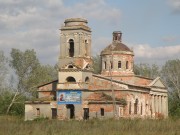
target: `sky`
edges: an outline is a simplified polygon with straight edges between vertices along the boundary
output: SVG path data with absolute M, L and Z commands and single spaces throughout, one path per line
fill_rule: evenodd
M 64 24 L 64 20 L 68 18 L 84 18 L 88 20 L 88 25 L 92 31 L 92 55 L 99 55 L 103 48 L 111 44 L 113 31 L 120 31 L 123 33 L 122 38 L 122 42 L 130 48 L 133 48 L 135 55 L 135 63 L 163 64 L 168 60 L 180 58 L 180 0 L 138 0 L 134 1 L 126 0 L 0 0 L 0 50 L 3 50 L 8 57 L 13 47 L 23 51 L 27 49 L 33 49 L 35 50 L 40 61 L 44 64 L 48 64 L 53 65 L 58 62 L 58 58 L 60 51 L 60 27 Z

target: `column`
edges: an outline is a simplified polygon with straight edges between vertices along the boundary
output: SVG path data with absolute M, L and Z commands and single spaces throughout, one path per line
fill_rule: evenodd
M 169 116 L 168 115 L 168 103 L 167 96 L 165 96 L 165 117 Z
M 155 111 L 154 106 L 154 95 L 151 95 L 151 111 L 152 115 L 153 115 Z
M 158 110 L 157 108 L 158 112 L 157 110 L 158 114 L 160 111 L 160 96 L 158 94 L 157 99 L 157 106 Z
M 132 101 L 131 104 L 131 114 L 135 115 L 134 114 L 134 101 Z
M 165 111 L 164 106 L 165 108 L 164 101 L 164 96 L 161 97 L 162 101 L 161 99 L 162 109 L 161 107 L 162 111 L 161 113 L 164 115 L 165 115 Z
M 157 114 L 158 110 L 158 96 L 156 94 L 155 99 L 155 111 Z
M 159 99 L 159 113 L 162 113 L 162 96 L 160 94 Z

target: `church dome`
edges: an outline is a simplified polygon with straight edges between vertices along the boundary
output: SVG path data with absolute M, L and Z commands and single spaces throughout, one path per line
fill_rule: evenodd
M 105 55 L 108 54 L 106 55 L 113 53 L 111 52 L 117 53 L 121 53 L 125 52 L 131 54 L 133 54 L 133 51 L 124 44 L 121 42 L 122 35 L 121 31 L 114 31 L 113 34 L 113 40 L 112 44 L 111 44 L 108 46 L 103 50 L 102 49 L 101 55 Z
M 120 42 L 113 42 L 113 43 L 106 47 L 101 53 L 101 55 L 107 54 L 111 54 L 111 50 L 113 52 L 119 53 L 117 52 L 134 52 L 130 49 L 124 44 Z

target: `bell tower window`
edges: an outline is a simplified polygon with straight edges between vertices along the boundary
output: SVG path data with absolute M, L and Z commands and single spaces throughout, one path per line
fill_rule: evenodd
M 88 53 L 88 40 L 85 40 L 85 54 L 87 57 Z
M 75 40 L 71 39 L 69 41 L 69 57 L 73 57 L 74 55 L 74 41 Z

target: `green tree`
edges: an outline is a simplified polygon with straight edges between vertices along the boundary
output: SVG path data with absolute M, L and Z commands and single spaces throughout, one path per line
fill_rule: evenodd
M 169 112 L 171 116 L 176 116 L 180 117 L 180 60 L 178 59 L 174 60 L 170 60 L 165 63 L 165 64 L 162 68 L 162 77 L 163 79 L 166 83 L 168 87 L 169 91 Z
M 93 55 L 92 61 L 93 59 L 93 65 L 94 73 L 98 74 L 101 73 L 101 57 L 98 55 L 94 56 Z
M 46 83 L 53 80 L 56 80 L 57 78 L 58 73 L 55 66 L 54 67 L 50 65 L 39 65 L 37 69 L 36 67 L 36 70 L 34 70 L 29 78 L 28 83 L 29 84 L 27 84 L 30 89 L 31 87 L 30 92 L 31 92 L 33 96 L 37 96 L 37 87 L 33 87 L 31 86 L 36 86 L 40 85 L 44 83 Z
M 159 67 L 155 64 L 150 65 L 148 64 L 141 64 L 143 63 L 135 65 L 134 66 L 134 72 L 137 76 L 138 75 L 151 78 L 157 78 L 155 77 L 160 76 L 160 71 Z
M 51 81 L 51 80 L 55 79 L 57 75 L 56 72 L 55 68 L 49 65 L 41 65 L 38 59 L 34 50 L 29 50 L 21 51 L 18 49 L 12 49 L 11 54 L 10 66 L 14 69 L 17 79 L 17 87 L 14 89 L 13 96 L 9 105 L 8 106 L 6 113 L 8 114 L 17 104 L 15 106 L 15 103 L 19 103 L 19 105 L 21 105 L 20 103 L 23 103 L 25 99 L 24 97 L 32 93 L 37 90 L 37 86 L 45 82 Z
M 0 94 L 6 86 L 6 85 L 5 81 L 7 73 L 8 69 L 7 71 L 7 59 L 4 55 L 4 52 L 2 51 L 0 51 Z

